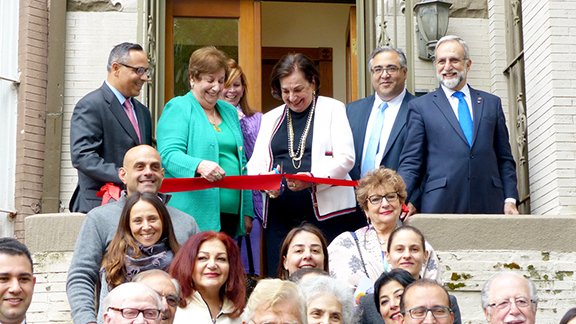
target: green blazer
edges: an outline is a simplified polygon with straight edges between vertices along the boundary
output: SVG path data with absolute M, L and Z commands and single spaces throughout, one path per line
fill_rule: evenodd
M 166 178 L 188 178 L 200 176 L 195 172 L 201 160 L 207 160 L 219 163 L 219 145 L 212 125 L 208 120 L 204 111 L 192 93 L 188 92 L 185 96 L 175 97 L 167 103 L 159 120 L 157 130 L 158 150 L 161 156 Z M 169 205 L 189 214 L 194 217 L 201 231 L 211 230 L 220 231 L 220 201 L 219 188 L 212 188 L 203 190 L 174 193 Z M 240 167 L 239 174 L 246 175 L 246 159 L 243 146 L 243 138 L 236 108 L 226 102 L 218 100 L 216 107 L 222 118 L 234 133 L 237 145 L 237 154 L 240 160 Z M 237 235 L 245 235 L 244 220 L 244 215 L 253 217 L 253 211 L 252 194 L 250 190 L 242 190 L 242 194 L 238 226 L 236 231 Z

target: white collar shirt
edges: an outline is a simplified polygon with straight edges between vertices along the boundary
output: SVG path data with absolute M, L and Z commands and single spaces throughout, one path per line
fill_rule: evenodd
M 376 155 L 374 168 L 378 168 L 382 160 L 387 143 L 393 126 L 401 106 L 406 93 L 406 88 L 398 96 L 387 102 L 388 106 L 385 111 L 384 115 L 385 115 L 378 149 Z M 380 105 L 383 101 L 376 93 L 374 102 L 367 125 L 362 154 L 362 164 L 363 166 L 365 155 L 364 157 L 372 130 Z
M 457 97 L 453 96 L 453 95 L 456 91 L 448 88 L 443 85 L 441 85 L 442 88 L 446 96 L 457 119 L 459 120 L 458 110 L 459 100 Z M 472 104 L 470 94 L 470 89 L 468 85 L 469 84 L 465 84 L 463 88 L 459 91 L 463 93 L 464 93 L 464 98 L 468 105 L 472 121 L 474 117 L 472 108 Z

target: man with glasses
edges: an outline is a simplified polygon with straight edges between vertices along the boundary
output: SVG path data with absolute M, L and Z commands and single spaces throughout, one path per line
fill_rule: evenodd
M 375 94 L 348 104 L 346 108 L 348 119 L 353 135 L 354 145 L 356 154 L 354 166 L 350 172 L 352 180 L 360 180 L 369 170 L 377 168 L 382 165 L 394 170 L 398 169 L 400 154 L 405 142 L 408 102 L 415 98 L 405 87 L 407 71 L 407 60 L 403 51 L 394 47 L 384 46 L 374 50 L 369 57 L 369 67 L 372 79 L 372 84 Z M 414 211 L 413 204 L 408 205 Z
M 467 84 L 467 76 L 471 63 L 468 46 L 462 39 L 456 36 L 445 36 L 437 42 L 435 58 L 438 79 L 441 83 L 441 87 L 435 91 L 411 101 L 408 106 L 408 120 L 406 142 L 402 151 L 398 172 L 406 183 L 409 199 L 422 185 L 421 208 L 422 213 L 495 214 L 519 214 L 516 205 L 518 195 L 515 162 L 511 152 L 508 132 L 500 98 L 491 94 L 474 89 Z
M 163 305 L 160 296 L 153 290 L 144 284 L 131 282 L 119 285 L 110 292 L 103 301 L 103 308 L 105 312 L 103 316 L 103 320 L 104 324 L 144 323 L 149 324 L 160 324 L 161 312 Z
M 538 300 L 537 290 L 535 284 L 530 280 L 512 271 L 507 271 L 495 275 L 486 282 L 481 292 L 481 301 L 487 320 L 491 324 L 502 324 L 506 323 L 525 324 L 534 324 Z
M 125 153 L 133 146 L 152 143 L 151 116 L 148 108 L 134 98 L 139 95 L 142 88 L 149 78 L 151 71 L 148 67 L 148 58 L 140 45 L 131 43 L 122 43 L 113 48 L 109 57 L 107 67 L 108 73 L 107 78 L 102 86 L 83 97 L 75 106 L 70 125 L 70 147 L 72 164 L 78 171 L 78 184 L 70 201 L 69 207 L 70 211 L 86 213 L 102 203 L 102 196 L 96 195 L 106 183 L 111 183 L 119 187 L 123 184 L 118 175 L 118 171 Z
M 401 313 L 399 314 L 398 319 L 400 324 L 425 323 L 452 324 L 454 321 L 454 315 L 451 309 L 451 302 L 448 293 L 445 288 L 433 281 L 428 279 L 421 279 L 409 284 L 405 289 L 401 297 L 400 306 Z
M 180 294 L 180 286 L 177 280 L 173 279 L 169 274 L 164 271 L 156 269 L 145 271 L 140 273 L 133 278 L 132 282 L 139 282 L 148 286 L 158 293 L 162 298 L 163 306 L 161 320 L 160 324 L 173 324 L 175 313 L 181 301 Z

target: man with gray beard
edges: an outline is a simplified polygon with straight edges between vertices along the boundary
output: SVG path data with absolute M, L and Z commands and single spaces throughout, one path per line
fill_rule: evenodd
M 437 42 L 435 65 L 437 69 L 437 77 L 442 86 L 437 90 L 409 102 L 408 109 L 406 141 L 401 154 L 398 172 L 405 181 L 409 199 L 414 190 L 423 185 L 421 197 L 421 213 L 493 214 L 519 214 L 516 205 L 518 199 L 516 167 L 511 151 L 508 132 L 500 98 L 491 94 L 474 89 L 467 84 L 467 74 L 471 66 L 468 45 L 458 36 L 445 36 Z

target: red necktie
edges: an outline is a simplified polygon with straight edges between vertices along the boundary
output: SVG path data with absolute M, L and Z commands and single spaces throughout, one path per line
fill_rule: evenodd
M 132 106 L 129 99 L 126 99 L 123 105 L 126 109 L 126 111 L 127 115 L 131 122 L 136 132 L 139 139 L 139 143 L 141 144 L 141 137 L 139 129 L 138 124 L 135 118 Z

